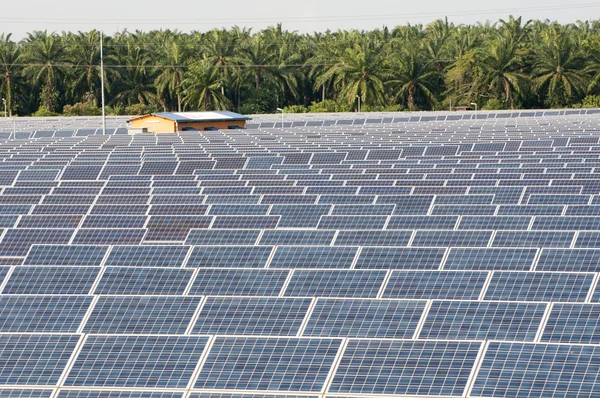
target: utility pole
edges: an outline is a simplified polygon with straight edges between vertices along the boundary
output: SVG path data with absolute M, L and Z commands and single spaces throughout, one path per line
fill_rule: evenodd
M 104 32 L 100 31 L 100 62 L 101 84 L 101 96 L 102 118 L 102 134 L 105 135 L 106 133 L 106 123 L 105 104 L 104 81 L 104 75 L 103 52 L 103 33 Z
M 358 113 L 362 112 L 361 111 L 361 97 L 358 95 L 356 95 L 356 97 L 358 100 Z
M 276 108 L 278 109 L 276 110 L 281 112 L 281 126 L 283 130 L 284 127 L 284 109 L 280 108 Z

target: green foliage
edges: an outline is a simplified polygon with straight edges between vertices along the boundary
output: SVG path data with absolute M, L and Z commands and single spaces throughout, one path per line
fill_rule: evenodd
M 585 97 L 584 98 L 581 105 L 584 108 L 600 108 L 600 95 L 589 95 Z
M 65 105 L 63 109 L 63 114 L 66 116 L 99 116 L 102 114 L 102 110 L 95 106 L 90 105 L 89 103 L 84 103 L 80 102 L 73 105 Z
M 307 113 L 309 109 L 302 105 L 291 105 L 283 108 L 285 113 Z
M 359 96 L 362 111 L 446 109 L 475 102 L 494 109 L 557 107 L 596 104 L 590 96 L 600 95 L 600 23 L 596 21 L 564 25 L 547 21 L 528 21 L 512 16 L 494 23 L 457 25 L 445 20 L 434 21 L 428 25 L 411 25 L 365 31 L 352 30 L 305 34 L 283 30 L 281 24 L 257 32 L 238 27 L 186 33 L 168 30 L 123 32 L 104 37 L 105 92 L 108 114 L 138 114 L 159 111 L 231 109 L 243 113 L 274 112 L 277 107 L 286 107 L 286 112 L 349 112 L 357 110 Z M 15 42 L 9 34 L 0 34 L 0 92 L 6 100 L 9 113 L 32 114 L 41 106 L 51 113 L 61 109 L 70 114 L 94 112 L 100 101 L 99 32 L 95 31 L 72 33 L 31 32 L 23 41 Z
M 58 116 L 58 114 L 54 112 L 49 111 L 44 107 L 40 107 L 37 111 L 32 114 L 32 116 L 37 117 L 49 117 Z
M 482 108 L 484 110 L 502 110 L 507 109 L 507 104 L 500 99 L 495 98 L 493 99 L 488 100 Z
M 326 100 L 319 102 L 312 102 L 309 108 L 309 113 L 327 113 L 348 112 L 351 110 L 351 105 L 344 104 L 331 100 Z
M 272 90 L 263 88 L 259 88 L 258 90 L 254 90 L 249 98 L 241 105 L 240 110 L 241 114 L 250 114 L 273 113 L 276 111 L 277 106 L 277 102 L 275 94 Z
M 158 112 L 158 109 L 155 107 L 150 105 L 140 104 L 134 104 L 125 107 L 125 114 L 128 115 L 141 115 L 153 113 Z

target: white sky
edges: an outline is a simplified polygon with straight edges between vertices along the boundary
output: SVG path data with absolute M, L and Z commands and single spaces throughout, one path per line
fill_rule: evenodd
M 87 31 L 95 28 L 104 30 L 108 35 L 123 29 L 134 30 L 170 29 L 207 31 L 215 27 L 230 27 L 234 25 L 259 29 L 282 22 L 285 29 L 308 32 L 343 29 L 371 29 L 385 26 L 392 27 L 409 23 L 427 23 L 445 16 L 453 23 L 471 23 L 493 21 L 512 15 L 522 15 L 526 19 L 545 19 L 556 20 L 563 23 L 600 18 L 600 2 L 555 0 L 454 0 L 405 1 L 399 0 L 297 0 L 238 0 L 216 1 L 172 0 L 168 1 L 150 0 L 102 0 L 97 2 L 76 0 L 32 0 L 8 1 L 2 3 L 0 18 L 0 33 L 13 33 L 13 38 L 19 40 L 27 33 L 35 30 L 64 31 Z

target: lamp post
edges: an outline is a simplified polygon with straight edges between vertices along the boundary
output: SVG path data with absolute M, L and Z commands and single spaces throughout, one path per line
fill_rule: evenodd
M 358 95 L 356 95 L 356 97 L 358 100 L 358 113 L 362 112 L 361 111 L 361 97 Z
M 100 36 L 100 61 L 101 93 L 101 97 L 102 119 L 102 134 L 105 135 L 106 133 L 106 121 L 105 104 L 104 73 L 103 50 L 103 31 L 99 32 Z
M 475 106 L 475 111 L 479 110 L 478 109 L 478 105 L 475 103 L 471 103 L 469 104 Z
M 6 99 L 4 98 L 2 98 L 2 102 L 4 107 L 4 116 L 6 119 L 7 115 L 7 106 Z
M 284 127 L 284 110 L 281 108 L 276 108 L 278 109 L 276 110 L 281 112 L 281 126 L 283 130 Z

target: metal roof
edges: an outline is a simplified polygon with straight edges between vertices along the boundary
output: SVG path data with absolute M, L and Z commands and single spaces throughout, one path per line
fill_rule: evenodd
M 236 113 L 228 111 L 214 111 L 212 112 L 160 112 L 142 116 L 132 119 L 133 120 L 149 116 L 156 116 L 178 122 L 197 122 L 224 121 L 247 120 L 252 120 L 249 117 Z

